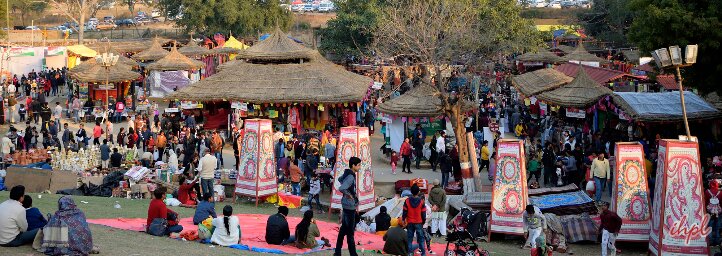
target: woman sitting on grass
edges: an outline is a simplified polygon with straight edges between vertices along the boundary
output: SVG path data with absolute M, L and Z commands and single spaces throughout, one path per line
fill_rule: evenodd
M 93 249 L 93 244 L 92 235 L 84 213 L 79 209 L 70 196 L 63 196 L 58 200 L 59 208 L 49 220 L 43 231 L 43 237 L 41 250 L 47 255 L 79 255 L 98 254 L 97 250 Z
M 313 217 L 313 210 L 307 210 L 304 214 L 304 216 L 300 223 L 296 227 L 295 235 L 296 239 L 296 247 L 301 249 L 305 248 L 309 249 L 318 250 L 322 248 L 326 245 L 330 244 L 326 238 L 321 238 L 321 240 L 316 240 L 316 237 L 320 237 L 320 232 L 317 226 Z
M 223 209 L 223 216 L 218 217 L 214 219 L 212 223 L 216 227 L 211 238 L 211 242 L 223 246 L 230 246 L 236 244 L 241 244 L 241 233 L 238 216 L 232 216 L 233 212 L 232 206 L 226 205 Z

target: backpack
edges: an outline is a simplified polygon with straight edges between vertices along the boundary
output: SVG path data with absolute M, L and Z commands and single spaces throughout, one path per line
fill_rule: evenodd
M 162 218 L 155 218 L 147 228 L 146 232 L 151 235 L 156 236 L 164 236 L 166 235 L 166 231 L 168 227 L 168 222 L 166 219 Z

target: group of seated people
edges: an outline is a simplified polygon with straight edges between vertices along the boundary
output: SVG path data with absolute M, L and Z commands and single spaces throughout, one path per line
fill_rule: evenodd
M 9 199 L 0 204 L 0 247 L 15 247 L 32 244 L 33 248 L 47 255 L 80 255 L 97 254 L 98 252 L 93 245 L 92 234 L 83 212 L 77 206 L 71 196 L 63 196 L 58 201 L 58 209 L 47 221 L 38 208 L 32 207 L 32 197 L 25 195 L 25 186 L 19 185 L 11 188 Z
M 314 218 L 313 211 L 309 210 L 305 211 L 303 218 L 296 227 L 294 235 L 290 234 L 289 226 L 286 218 L 288 214 L 289 210 L 286 206 L 279 206 L 277 214 L 271 215 L 267 221 L 265 239 L 268 244 L 279 245 L 287 245 L 292 244 L 298 248 L 318 250 L 325 246 L 330 248 L 330 243 L 328 239 L 321 237 L 321 239 L 315 239 L 320 236 L 320 231 Z

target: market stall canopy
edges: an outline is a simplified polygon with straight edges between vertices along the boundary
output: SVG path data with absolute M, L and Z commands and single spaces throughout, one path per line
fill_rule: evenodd
M 204 67 L 205 65 L 203 62 L 191 59 L 182 54 L 173 46 L 170 52 L 164 57 L 146 66 L 146 70 L 151 70 L 166 71 L 173 70 L 197 70 Z
M 533 96 L 542 92 L 554 89 L 573 80 L 573 77 L 568 76 L 563 73 L 551 68 L 547 68 L 529 72 L 512 77 L 512 85 L 514 85 L 520 93 L 527 97 Z
M 240 50 L 248 49 L 250 47 L 249 46 L 238 40 L 234 37 L 231 35 L 228 39 L 223 45 L 223 47 L 239 49 Z
M 169 52 L 162 48 L 159 38 L 155 38 L 152 43 L 150 47 L 142 51 L 131 56 L 134 59 L 138 61 L 153 61 L 158 60 L 166 56 Z
M 315 51 L 305 47 L 288 38 L 278 27 L 276 31 L 269 37 L 264 40 L 257 43 L 253 46 L 240 52 L 236 58 L 237 59 L 247 59 L 251 61 L 264 61 L 287 60 L 301 59 L 302 60 L 308 60 L 312 58 Z
M 542 49 L 535 53 L 532 52 L 528 52 L 523 54 L 518 57 L 517 58 L 518 61 L 529 62 L 535 62 L 554 63 L 561 62 L 565 60 L 565 59 L 549 51 Z
M 608 61 L 588 52 L 585 48 L 583 44 L 579 44 L 577 48 L 576 48 L 571 52 L 564 56 L 564 58 L 568 61 L 594 62 L 606 63 Z
M 628 92 L 616 92 L 612 94 L 614 102 L 619 107 L 631 118 L 637 121 L 657 122 L 676 121 L 681 121 L 683 117 L 679 92 L 646 93 Z M 684 94 L 688 119 L 708 119 L 721 117 L 722 113 L 717 109 L 697 95 L 689 91 L 685 91 Z
M 602 97 L 612 94 L 613 92 L 609 89 L 600 85 L 589 77 L 583 69 L 579 69 L 578 73 L 575 79 L 569 83 L 552 90 L 546 91 L 536 95 L 537 99 L 544 101 L 548 103 L 564 107 L 583 108 L 593 105 Z
M 580 67 L 584 69 L 585 73 L 593 80 L 599 84 L 602 85 L 624 77 L 628 77 L 638 79 L 642 79 L 641 77 L 633 76 L 633 75 L 616 70 L 577 64 L 573 63 L 563 63 L 553 68 L 554 69 L 565 74 L 566 76 L 576 77 L 580 68 Z
M 79 71 L 74 71 L 69 72 L 70 77 L 80 82 L 91 83 L 104 83 L 106 79 L 110 82 L 119 82 L 135 80 L 141 76 L 140 74 L 131 70 L 132 68 L 129 66 L 118 63 L 108 69 L 97 64 L 91 66 L 83 70 Z
M 224 100 L 241 101 L 253 103 L 346 103 L 362 101 L 368 89 L 372 82 L 371 78 L 350 72 L 341 67 L 326 60 L 316 51 L 304 48 L 291 40 L 281 30 L 277 30 L 272 37 L 257 44 L 241 53 L 244 57 L 239 60 L 230 61 L 220 65 L 216 74 L 177 91 L 164 98 L 174 100 L 219 101 Z M 307 59 L 300 63 L 299 57 Z
M 98 54 L 95 50 L 91 49 L 84 45 L 73 45 L 71 46 L 67 46 L 66 49 L 70 52 L 77 55 L 84 57 L 94 57 Z
M 178 49 L 178 52 L 188 57 L 195 58 L 200 57 L 211 54 L 210 50 L 204 47 L 200 46 L 195 42 L 193 40 L 191 36 L 191 40 L 184 46 Z

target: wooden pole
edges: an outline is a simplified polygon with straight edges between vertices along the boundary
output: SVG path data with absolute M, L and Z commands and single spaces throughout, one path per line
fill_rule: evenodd
M 685 127 L 687 137 L 686 140 L 691 140 L 691 135 L 687 116 L 684 92 L 682 80 L 683 80 L 680 70 L 680 66 L 675 66 L 678 79 L 679 90 L 683 116 L 683 120 Z

